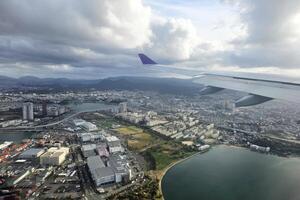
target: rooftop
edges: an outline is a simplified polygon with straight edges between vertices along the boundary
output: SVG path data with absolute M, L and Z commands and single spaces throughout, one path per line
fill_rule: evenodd
M 83 151 L 87 151 L 96 149 L 96 144 L 85 144 L 87 145 L 82 145 L 82 149 Z
M 87 158 L 87 163 L 89 168 L 91 172 L 91 173 L 98 168 L 104 168 L 105 166 L 105 165 L 101 158 L 99 157 L 101 156 L 96 155 L 98 156 L 92 156 Z
M 40 153 L 41 152 L 45 151 L 44 150 L 43 148 L 31 148 L 21 153 L 20 156 L 34 156 Z
M 114 172 L 112 168 L 108 167 L 104 167 L 102 168 L 98 168 L 94 170 L 93 174 L 96 179 L 103 178 L 109 176 L 114 176 Z
M 109 142 L 119 141 L 119 139 L 115 136 L 110 136 L 105 139 Z

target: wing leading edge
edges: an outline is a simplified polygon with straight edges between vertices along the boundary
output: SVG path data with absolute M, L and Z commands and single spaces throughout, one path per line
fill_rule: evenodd
M 249 95 L 238 100 L 235 103 L 237 107 L 248 106 L 259 104 L 274 99 L 280 99 L 295 102 L 300 102 L 300 85 L 299 83 L 261 79 L 243 77 L 222 75 L 212 74 L 205 74 L 198 77 L 193 78 L 193 82 L 206 85 L 207 86 L 203 89 L 204 91 L 208 88 L 212 88 L 225 89 L 230 89 L 249 93 Z M 209 90 L 213 91 L 212 89 Z
M 299 103 L 300 101 L 300 82 L 283 81 L 273 80 L 261 78 L 252 78 L 244 76 L 236 76 L 204 73 L 198 76 L 194 76 L 192 79 L 193 82 L 205 85 L 206 87 L 200 91 L 200 94 L 205 95 L 212 94 L 220 91 L 224 89 L 229 89 L 248 93 L 248 95 L 236 101 L 235 104 L 236 107 L 241 107 L 255 105 L 269 101 L 273 99 L 279 99 Z M 158 64 L 150 58 L 144 54 L 139 54 L 140 59 L 144 65 L 151 64 Z

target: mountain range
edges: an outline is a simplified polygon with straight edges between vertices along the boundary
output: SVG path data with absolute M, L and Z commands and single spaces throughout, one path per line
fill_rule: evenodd
M 190 95 L 199 92 L 199 90 L 202 86 L 191 81 L 190 80 L 173 78 L 160 78 L 138 77 L 117 77 L 101 79 L 93 80 L 84 80 L 61 78 L 40 78 L 32 76 L 26 76 L 18 78 L 13 78 L 4 76 L 0 76 L 0 89 L 7 89 L 22 90 L 26 89 L 43 90 L 77 90 L 86 89 L 109 90 L 135 90 L 154 91 L 164 93 L 177 94 Z

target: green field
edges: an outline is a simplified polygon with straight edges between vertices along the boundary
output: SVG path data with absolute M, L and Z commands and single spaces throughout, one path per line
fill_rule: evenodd
M 147 150 L 148 154 L 149 154 L 153 157 L 155 164 L 155 170 L 162 170 L 168 166 L 172 163 L 176 161 L 192 155 L 195 151 L 185 149 L 183 146 L 175 143 L 169 142 L 163 142 L 157 146 L 154 147 L 156 148 L 151 148 Z

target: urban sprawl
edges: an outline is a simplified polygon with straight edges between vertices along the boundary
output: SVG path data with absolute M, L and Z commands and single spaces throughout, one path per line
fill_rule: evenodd
M 51 93 L 16 93 L 12 92 L 0 93 L 0 134 L 25 135 L 31 135 L 24 139 L 2 139 L 0 146 L 0 194 L 8 198 L 36 199 L 128 199 L 132 196 L 138 196 L 142 199 L 157 199 L 161 198 L 159 183 L 163 174 L 167 167 L 179 160 L 207 151 L 214 145 L 230 145 L 241 146 L 264 153 L 272 153 L 287 156 L 299 153 L 300 138 L 298 134 L 300 130 L 299 111 L 287 103 L 276 101 L 248 108 L 234 108 L 233 103 L 241 94 L 231 91 L 225 91 L 213 96 L 184 96 L 142 91 L 97 91 L 75 92 L 70 91 Z

